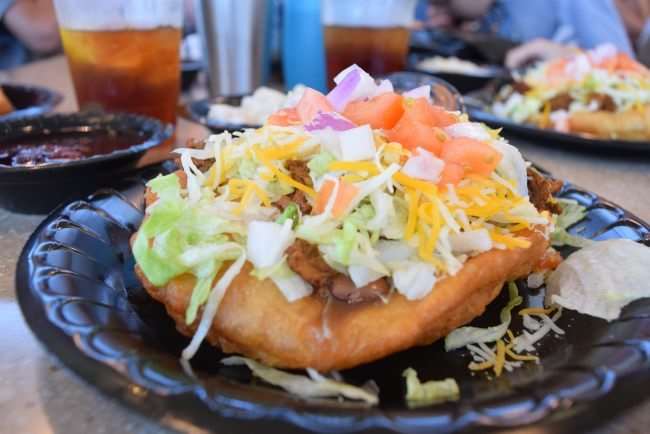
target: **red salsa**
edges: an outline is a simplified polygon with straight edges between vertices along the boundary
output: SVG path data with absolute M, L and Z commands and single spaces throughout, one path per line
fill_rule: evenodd
M 55 134 L 43 136 L 37 138 L 0 143 L 0 165 L 16 167 L 29 166 L 58 163 L 84 159 L 96 155 L 105 155 L 117 150 L 125 149 L 143 142 L 143 137 L 136 133 L 120 133 L 119 135 L 104 131 L 79 134 Z

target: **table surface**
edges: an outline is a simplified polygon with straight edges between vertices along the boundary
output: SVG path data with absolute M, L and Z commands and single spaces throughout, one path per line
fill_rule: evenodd
M 0 433 L 143 433 L 202 432 L 173 420 L 165 420 L 165 428 L 106 398 L 66 369 L 40 346 L 25 324 L 15 299 L 14 288 L 14 269 L 21 249 L 30 234 L 43 217 L 12 214 L 0 209 L 0 330 L 0 413 L 2 419 Z M 574 153 L 560 149 L 543 148 L 520 140 L 512 140 L 526 156 L 559 177 L 596 192 L 626 208 L 644 220 L 650 220 L 650 158 L 632 158 Z M 25 66 L 7 73 L 7 78 L 12 81 L 47 86 L 62 93 L 65 99 L 56 111 L 73 111 L 77 108 L 67 66 L 63 57 L 56 57 Z M 624 412 L 617 420 L 606 422 L 592 434 L 645 433 L 650 422 L 650 400 Z M 189 137 L 203 137 L 207 131 L 200 126 L 179 118 L 178 135 L 180 142 Z M 531 434 L 544 432 L 534 427 L 520 431 Z

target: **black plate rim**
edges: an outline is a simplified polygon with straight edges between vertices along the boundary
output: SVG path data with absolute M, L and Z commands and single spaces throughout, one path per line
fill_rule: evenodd
M 0 164 L 0 175 L 54 171 L 90 166 L 98 163 L 110 161 L 140 154 L 160 144 L 172 136 L 174 128 L 171 124 L 164 124 L 159 120 L 145 116 L 128 113 L 109 113 L 80 112 L 76 113 L 67 113 L 15 119 L 0 122 L 0 129 L 4 128 L 27 129 L 33 128 L 36 122 L 46 129 L 43 124 L 51 123 L 57 125 L 62 123 L 67 124 L 69 128 L 75 128 L 71 125 L 78 124 L 79 128 L 90 124 L 100 126 L 105 123 L 122 122 L 128 122 L 134 124 L 139 124 L 139 128 L 146 128 L 150 136 L 142 142 L 124 149 L 115 150 L 107 154 L 99 154 L 78 160 L 55 163 L 50 163 L 33 166 L 8 166 Z
M 30 298 L 35 297 L 29 283 L 30 273 L 28 255 L 39 235 L 68 204 L 62 204 L 46 217 L 30 236 L 20 255 L 15 276 L 16 294 L 19 306 L 27 323 L 35 336 L 49 350 L 56 354 L 71 371 L 102 392 L 117 400 L 128 408 L 134 408 L 147 416 L 155 414 L 149 404 L 164 402 L 169 399 L 188 399 L 185 403 L 203 401 L 200 390 L 185 391 L 173 396 L 161 396 L 151 393 L 137 400 L 130 396 L 126 387 L 135 385 L 126 374 L 112 369 L 106 370 L 107 366 L 83 353 L 63 331 L 51 324 L 46 315 L 38 316 L 28 315 Z M 226 401 L 240 402 L 237 396 L 224 395 L 219 407 L 208 408 L 224 417 L 246 420 L 266 418 L 290 423 L 307 430 L 322 432 L 339 432 L 342 428 L 351 432 L 379 428 L 403 432 L 424 433 L 434 428 L 431 424 L 433 418 L 440 424 L 441 418 L 449 417 L 449 411 L 443 411 L 438 407 L 409 410 L 390 410 L 371 408 L 361 413 L 356 409 L 337 408 L 333 410 L 321 407 L 302 406 L 292 401 L 283 405 L 268 406 L 264 403 L 254 404 L 256 409 L 233 406 Z M 512 420 L 495 417 L 478 410 L 464 411 L 464 417 L 455 420 L 454 424 L 445 423 L 435 428 L 448 432 L 464 429 L 504 428 L 544 422 L 544 418 L 550 414 L 560 417 L 569 417 L 554 400 L 539 401 L 535 418 L 524 422 L 516 422 L 516 417 Z M 97 371 L 109 372 L 118 377 L 125 390 L 119 391 L 112 382 L 102 380 L 98 385 L 80 373 L 77 363 L 71 353 L 79 355 Z M 623 210 L 627 218 L 634 219 L 650 229 L 649 224 L 612 202 L 566 182 L 564 190 L 584 192 L 598 199 L 603 205 Z M 47 333 L 57 335 L 73 352 L 69 352 L 51 345 L 39 333 L 41 324 L 45 326 Z M 650 369 L 646 366 L 643 371 L 635 370 L 616 380 L 615 387 L 626 386 L 630 376 L 650 373 Z M 587 403 L 605 396 L 599 395 L 586 399 L 577 399 L 572 402 L 575 406 Z M 650 342 L 645 340 L 639 350 L 644 352 L 646 358 L 650 357 Z M 179 411 L 196 423 L 197 416 L 182 406 Z M 344 427 L 334 421 L 344 416 Z M 644 316 L 642 320 L 650 324 L 650 316 Z M 614 389 L 604 389 L 604 395 L 609 393 Z M 104 192 L 110 191 L 103 190 L 90 196 Z M 650 243 L 650 235 L 645 240 Z M 628 344 L 636 345 L 636 341 Z

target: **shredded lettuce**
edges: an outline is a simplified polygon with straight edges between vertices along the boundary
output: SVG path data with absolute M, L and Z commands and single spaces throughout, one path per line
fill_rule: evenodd
M 576 311 L 611 321 L 619 317 L 623 307 L 634 300 L 650 296 L 650 266 L 650 248 L 629 239 L 611 239 L 597 242 L 570 255 L 547 279 L 546 304 L 554 303 Z
M 493 342 L 504 336 L 511 322 L 511 312 L 513 308 L 521 304 L 524 300 L 519 296 L 516 284 L 512 281 L 507 283 L 510 297 L 508 304 L 501 310 L 500 316 L 501 324 L 485 328 L 481 328 L 468 326 L 459 328 L 452 331 L 445 339 L 445 350 L 449 351 L 463 347 L 469 344 Z
M 181 188 L 178 176 L 174 173 L 166 175 L 159 175 L 147 183 L 147 186 L 156 194 L 159 199 L 175 199 L 180 198 L 180 192 Z
M 266 187 L 266 191 L 273 197 L 279 197 L 284 196 L 290 194 L 294 192 L 294 188 L 289 185 L 288 184 L 276 181 L 273 181 L 268 183 Z
M 353 400 L 362 401 L 375 406 L 379 401 L 377 394 L 367 390 L 338 381 L 332 380 L 324 377 L 312 370 L 308 370 L 309 374 L 311 378 L 303 375 L 292 374 L 270 367 L 248 358 L 236 356 L 231 356 L 221 360 L 221 363 L 230 366 L 246 365 L 253 373 L 256 376 L 270 384 L 282 388 L 291 393 L 304 398 L 344 397 Z
M 556 228 L 551 234 L 550 239 L 551 245 L 556 247 L 565 246 L 569 246 L 573 247 L 580 248 L 586 247 L 594 243 L 595 241 L 582 237 L 568 233 L 565 229 Z
M 193 323 L 200 306 L 206 302 L 214 279 L 223 261 L 236 259 L 240 249 L 237 244 L 229 242 L 225 233 L 236 234 L 244 231 L 240 224 L 229 222 L 215 214 L 211 205 L 213 200 L 209 193 L 205 193 L 196 201 L 191 203 L 182 197 L 180 184 L 176 174 L 156 177 L 148 183 L 148 187 L 156 194 L 158 200 L 147 209 L 147 215 L 137 234 L 133 249 L 135 259 L 143 273 L 153 285 L 162 286 L 174 277 L 186 273 L 190 273 L 196 276 L 196 282 L 186 313 L 186 322 Z
M 591 245 L 593 241 L 576 235 L 570 234 L 568 228 L 585 218 L 587 211 L 585 207 L 574 200 L 560 198 L 556 199 L 562 210 L 562 211 L 556 218 L 554 231 L 550 234 L 550 240 L 552 245 L 557 247 L 562 246 L 570 246 L 580 248 Z
M 300 219 L 300 210 L 297 204 L 291 202 L 284 210 L 280 216 L 276 219 L 276 223 L 280 224 L 284 224 L 287 219 L 291 219 L 293 221 L 293 225 L 294 229 L 299 223 Z
M 243 179 L 253 179 L 257 172 L 257 164 L 251 159 L 247 159 L 245 158 L 240 161 L 237 172 L 238 178 Z
M 191 295 L 190 302 L 186 310 L 185 320 L 186 324 L 191 324 L 195 321 L 198 310 L 198 308 L 206 302 L 208 298 L 212 284 L 217 272 L 221 265 L 221 263 L 218 264 L 213 261 L 206 264 L 197 276 L 197 281 Z
M 284 260 L 269 276 L 274 283 L 282 293 L 289 303 L 310 295 L 313 291 L 312 286 L 291 270 Z
M 352 223 L 348 221 L 344 221 L 340 237 L 337 237 L 335 242 L 336 248 L 336 254 L 338 261 L 345 265 L 349 265 L 351 252 L 357 246 L 357 236 L 358 234 L 356 226 Z
M 571 199 L 558 198 L 556 200 L 562 209 L 561 214 L 557 216 L 555 224 L 556 228 L 565 229 L 565 230 L 585 217 L 587 213 L 586 207 Z
M 375 217 L 375 210 L 372 205 L 368 201 L 364 200 L 352 213 L 345 218 L 345 222 L 352 224 L 356 227 L 361 228 L 368 229 L 368 225 L 371 220 Z
M 460 397 L 460 390 L 456 380 L 452 378 L 448 378 L 438 381 L 429 381 L 421 383 L 415 370 L 409 367 L 404 371 L 402 375 L 406 380 L 406 386 L 407 390 L 405 398 L 409 407 L 416 407 L 430 405 L 450 401 L 457 401 Z
M 149 281 L 156 286 L 161 286 L 167 283 L 171 279 L 187 270 L 183 266 L 178 266 L 176 262 L 169 262 L 166 257 L 149 248 L 149 239 L 144 231 L 139 231 L 133 246 L 133 253 L 138 265 Z
M 315 177 L 320 177 L 328 172 L 328 167 L 331 162 L 335 161 L 336 157 L 331 153 L 327 151 L 322 151 L 316 155 L 311 159 L 307 165 L 311 172 Z

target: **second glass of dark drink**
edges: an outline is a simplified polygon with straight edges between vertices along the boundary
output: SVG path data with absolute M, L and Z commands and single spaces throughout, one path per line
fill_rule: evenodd
M 166 123 L 175 124 L 180 87 L 180 48 L 183 0 L 87 0 L 83 2 L 76 0 L 54 0 L 63 44 L 74 85 L 77 101 L 81 110 L 96 109 L 112 112 L 129 112 L 155 117 Z M 173 146 L 173 138 L 158 147 L 149 151 L 143 160 L 142 165 L 167 158 Z
M 373 75 L 381 75 L 402 70 L 406 65 L 410 29 L 414 16 L 416 0 L 322 0 L 322 15 L 326 53 L 328 82 L 331 87 L 335 75 L 350 65 L 355 63 Z

